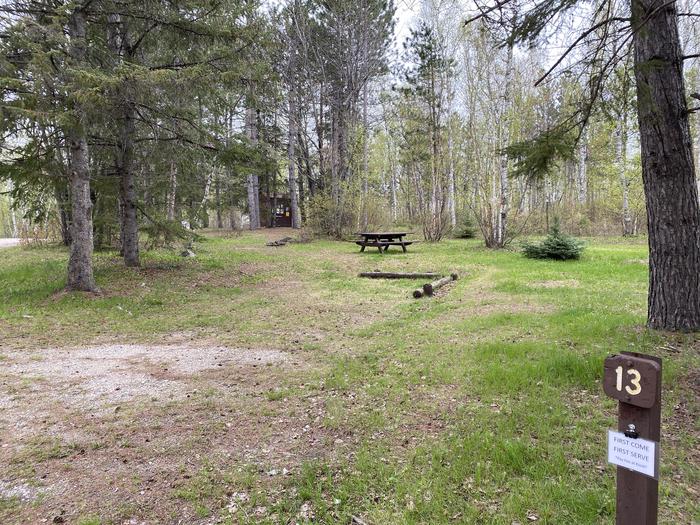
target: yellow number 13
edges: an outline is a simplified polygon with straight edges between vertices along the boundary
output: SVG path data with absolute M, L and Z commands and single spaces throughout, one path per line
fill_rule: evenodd
M 630 382 L 633 387 L 632 389 L 629 385 L 625 386 L 625 390 L 628 394 L 633 395 L 638 395 L 641 391 L 641 384 L 640 386 L 641 375 L 635 368 L 631 368 L 627 370 L 627 374 L 631 376 Z M 616 368 L 617 381 L 616 382 L 616 388 L 618 391 L 622 391 L 623 369 L 622 365 Z

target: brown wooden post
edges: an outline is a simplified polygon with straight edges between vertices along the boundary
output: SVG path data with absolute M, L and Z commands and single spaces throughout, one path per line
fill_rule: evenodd
M 629 437 L 640 438 L 660 443 L 661 385 L 661 358 L 630 352 L 623 352 L 622 354 L 609 357 L 605 362 L 604 389 L 607 395 L 619 400 L 618 415 L 618 430 Z M 658 514 L 658 479 L 618 466 L 617 470 L 616 525 L 656 525 Z M 655 469 L 658 473 L 658 464 Z

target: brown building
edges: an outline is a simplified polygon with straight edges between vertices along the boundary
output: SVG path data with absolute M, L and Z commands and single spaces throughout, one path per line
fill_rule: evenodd
M 291 204 L 289 196 L 285 194 L 278 194 L 269 196 L 261 191 L 260 198 L 261 225 L 269 227 L 292 227 L 291 208 Z M 270 212 L 274 209 L 274 213 Z

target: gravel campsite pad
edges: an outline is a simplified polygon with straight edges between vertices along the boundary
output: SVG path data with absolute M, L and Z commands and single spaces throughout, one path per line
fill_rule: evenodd
M 32 381 L 39 381 L 51 384 L 56 395 L 68 405 L 87 410 L 98 411 L 113 404 L 145 397 L 171 399 L 183 396 L 188 391 L 187 379 L 193 374 L 222 367 L 246 367 L 284 363 L 288 356 L 283 352 L 266 349 L 244 349 L 220 347 L 115 345 L 104 345 L 71 349 L 50 349 L 27 355 L 17 354 L 10 356 L 10 365 L 5 368 L 6 373 Z
M 23 506 L 22 523 L 52 522 L 79 523 L 78 517 L 89 516 L 91 505 L 120 522 L 123 516 L 137 516 L 137 523 L 159 523 L 174 505 L 164 494 L 175 497 L 186 495 L 187 487 L 200 475 L 203 459 L 254 466 L 273 477 L 291 474 L 298 460 L 327 440 L 312 430 L 312 423 L 323 415 L 322 401 L 315 399 L 290 404 L 278 415 L 267 398 L 277 389 L 282 378 L 305 366 L 292 353 L 271 349 L 214 346 L 125 344 L 3 353 L 0 372 L 0 464 L 7 465 L 0 477 L 0 498 Z M 209 523 L 203 519 L 183 515 L 178 523 Z

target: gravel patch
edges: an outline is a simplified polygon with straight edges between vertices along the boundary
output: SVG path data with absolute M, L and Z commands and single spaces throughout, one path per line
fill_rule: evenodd
M 28 354 L 9 354 L 4 372 L 18 378 L 40 381 L 57 397 L 72 406 L 85 408 L 124 402 L 144 397 L 157 398 L 174 398 L 185 394 L 189 388 L 186 380 L 191 376 L 224 367 L 242 367 L 283 363 L 287 360 L 287 354 L 281 351 L 268 349 L 247 349 L 223 347 L 207 347 L 184 345 L 102 345 L 68 349 L 48 349 Z
M 37 489 L 27 484 L 14 484 L 6 482 L 0 480 L 0 498 L 5 499 L 12 499 L 16 498 L 22 502 L 30 502 L 36 500 L 38 493 Z

